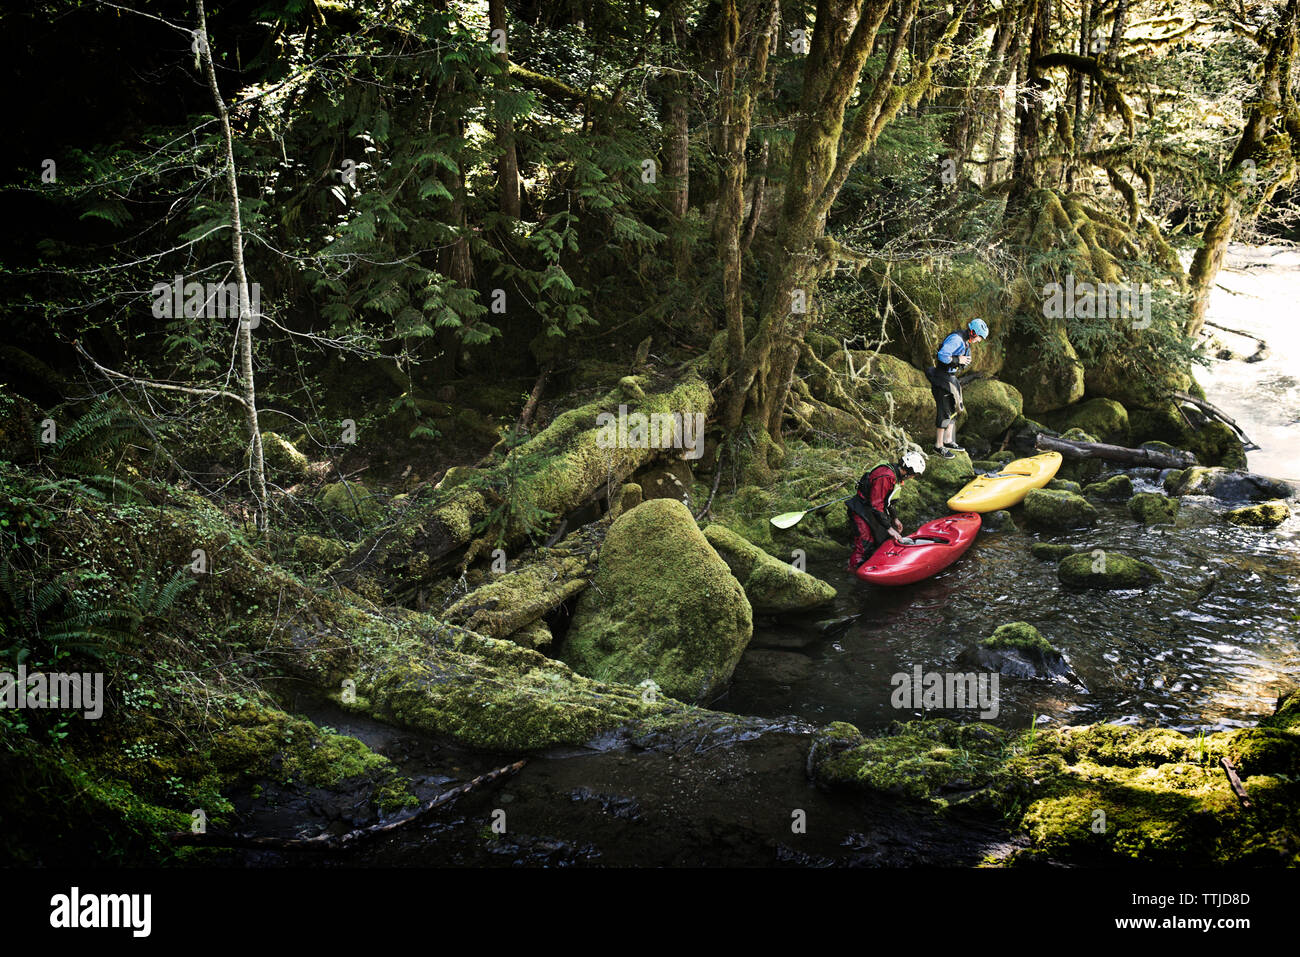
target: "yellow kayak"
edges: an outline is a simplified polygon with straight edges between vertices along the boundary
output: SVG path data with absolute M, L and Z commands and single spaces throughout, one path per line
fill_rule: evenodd
M 1030 490 L 1041 488 L 1053 479 L 1062 463 L 1062 455 L 1053 451 L 1009 462 L 996 474 L 977 477 L 947 501 L 948 507 L 956 512 L 974 512 L 983 513 L 1007 508 L 1020 503 Z

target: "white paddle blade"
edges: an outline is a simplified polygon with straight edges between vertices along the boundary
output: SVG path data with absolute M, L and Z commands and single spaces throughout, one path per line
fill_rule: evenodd
M 771 524 L 780 529 L 785 529 L 793 526 L 799 522 L 807 513 L 806 511 L 784 513 L 770 519 Z

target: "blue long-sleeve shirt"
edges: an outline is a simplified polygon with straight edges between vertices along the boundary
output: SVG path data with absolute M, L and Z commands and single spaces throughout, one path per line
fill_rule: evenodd
M 937 363 L 940 369 L 954 371 L 957 367 L 957 358 L 961 356 L 970 355 L 970 347 L 964 336 L 954 330 L 942 341 L 937 353 Z

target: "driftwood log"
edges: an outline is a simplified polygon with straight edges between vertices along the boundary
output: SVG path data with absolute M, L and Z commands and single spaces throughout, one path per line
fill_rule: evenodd
M 1100 459 L 1133 465 L 1161 468 L 1186 468 L 1198 464 L 1195 456 L 1190 453 L 1178 450 L 1167 452 L 1141 448 L 1135 449 L 1099 443 L 1093 443 L 1069 440 L 1037 433 L 1034 440 L 1036 448 L 1049 451 L 1056 451 L 1071 459 Z

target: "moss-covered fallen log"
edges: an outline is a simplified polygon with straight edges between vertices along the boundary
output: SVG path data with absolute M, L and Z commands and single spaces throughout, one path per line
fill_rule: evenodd
M 702 449 L 702 425 L 712 408 L 712 395 L 704 381 L 693 377 L 656 392 L 644 377 L 628 377 L 599 400 L 563 413 L 535 437 L 511 450 L 501 463 L 448 490 L 434 490 L 397 516 L 391 523 L 368 537 L 330 572 L 335 583 L 354 589 L 366 578 L 377 580 L 385 593 L 403 602 L 452 565 L 461 550 L 476 540 L 503 543 L 507 549 L 547 530 L 548 521 L 617 490 L 625 479 L 649 461 L 676 448 L 688 454 L 693 442 Z
M 1168 452 L 1145 448 L 1134 449 L 1111 445 L 1063 439 L 1039 433 L 1035 437 L 1035 446 L 1040 449 L 1059 452 L 1065 457 L 1073 459 L 1098 459 L 1119 462 L 1132 466 L 1142 466 L 1162 468 L 1186 468 L 1196 464 L 1195 455 L 1175 449 Z

